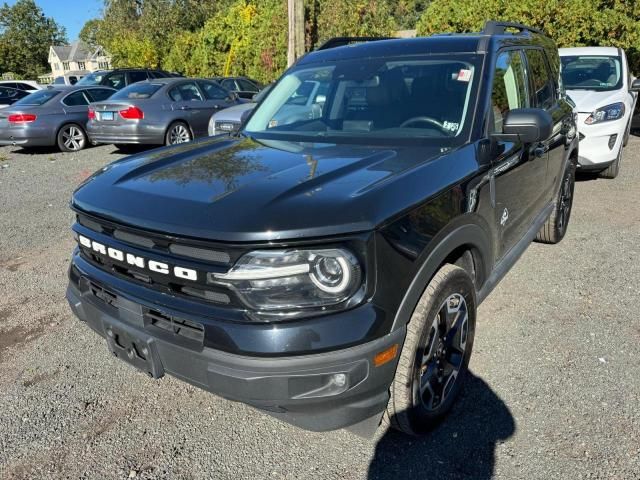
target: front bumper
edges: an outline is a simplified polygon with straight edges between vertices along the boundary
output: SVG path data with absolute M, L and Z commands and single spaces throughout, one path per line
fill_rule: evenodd
M 149 361 L 137 366 L 144 369 L 152 376 L 158 378 L 167 373 L 220 396 L 245 403 L 302 428 L 317 431 L 332 430 L 351 426 L 372 418 L 377 422 L 389 399 L 388 389 L 395 373 L 397 358 L 379 367 L 373 366 L 373 357 L 397 343 L 399 351 L 402 346 L 406 331 L 403 327 L 388 335 L 360 345 L 329 352 L 304 355 L 273 357 L 238 355 L 207 347 L 173 341 L 145 324 L 142 305 L 129 298 L 116 296 L 106 303 L 83 285 L 95 282 L 84 277 L 73 278 L 77 273 L 72 274 L 67 293 L 67 298 L 74 314 L 107 340 L 110 350 L 120 356 L 116 351 L 127 342 L 116 345 L 107 332 L 117 332 L 117 337 L 135 339 L 131 342 L 150 350 Z
M 604 169 L 615 160 L 623 142 L 629 119 L 628 114 L 619 120 L 590 125 L 584 123 L 589 114 L 581 112 L 578 116 L 579 133 L 581 134 L 581 139 L 579 149 L 579 165 L 581 169 Z M 610 149 L 609 145 L 609 141 L 614 134 L 618 136 Z

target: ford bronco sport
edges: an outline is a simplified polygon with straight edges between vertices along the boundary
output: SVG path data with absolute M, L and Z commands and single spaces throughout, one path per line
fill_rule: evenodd
M 411 435 L 430 430 L 451 407 L 463 383 L 473 345 L 477 308 L 534 239 L 554 244 L 564 237 L 571 211 L 578 150 L 575 117 L 562 89 L 558 52 L 552 41 L 540 32 L 521 25 L 492 22 L 477 34 L 382 40 L 328 46 L 305 56 L 284 74 L 248 118 L 240 132 L 146 152 L 106 165 L 76 190 L 71 204 L 78 217 L 73 229 L 77 244 L 70 267 L 67 297 L 74 313 L 104 338 L 111 353 L 158 379 L 167 373 L 226 398 L 241 401 L 305 429 L 326 430 L 348 427 L 369 432 L 383 420 Z M 283 123 L 274 120 L 287 105 L 310 105 L 309 109 Z M 304 95 L 319 90 L 306 88 L 305 81 L 322 84 L 322 93 L 311 102 Z

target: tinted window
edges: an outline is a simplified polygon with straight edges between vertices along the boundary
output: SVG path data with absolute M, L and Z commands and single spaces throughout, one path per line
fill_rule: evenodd
M 170 76 L 165 73 L 160 71 L 151 71 L 150 70 L 149 75 L 151 78 L 166 78 Z
M 71 85 L 75 85 L 78 81 L 78 78 L 75 76 L 69 76 L 68 78 L 69 82 Z
M 198 83 L 204 93 L 206 99 L 211 100 L 224 100 L 229 96 L 229 92 L 212 82 L 202 82 L 202 81 Z
M 85 96 L 83 91 L 81 90 L 70 94 L 64 98 L 63 103 L 68 106 L 79 106 L 88 105 L 89 102 Z
M 105 100 L 111 97 L 114 93 L 114 91 L 109 89 L 103 88 L 96 88 L 85 91 L 90 97 L 92 102 L 96 102 Z
M 15 82 L 3 82 L 0 86 L 4 87 L 13 88 L 18 88 Z
M 241 90 L 246 91 L 258 92 L 258 88 L 251 82 L 247 80 L 243 79 L 237 79 L 236 81 L 238 84 Z
M 203 101 L 202 97 L 195 84 L 191 82 L 181 84 L 173 88 L 169 91 L 169 95 L 172 100 L 177 101 Z
M 110 86 L 118 90 L 125 87 L 125 74 L 121 72 L 117 72 L 107 76 L 107 78 L 102 83 L 106 85 Z
M 60 76 L 55 79 L 53 83 L 56 84 L 65 84 L 65 80 L 64 77 Z
M 622 69 L 620 57 L 616 56 L 561 56 L 562 68 L 562 77 L 565 89 L 607 91 L 621 88 L 623 80 Z
M 78 83 L 80 85 L 96 85 L 101 84 L 106 74 L 105 72 L 94 72 L 82 78 Z
M 227 80 L 223 80 L 220 82 L 223 87 L 229 90 L 233 91 L 237 91 L 237 88 L 235 83 L 234 80 L 230 79 L 225 79 Z
M 164 84 L 158 83 L 154 83 L 142 82 L 130 85 L 116 93 L 110 98 L 115 99 L 147 99 L 154 95 Z
M 529 103 L 526 86 L 524 64 L 522 55 L 520 51 L 514 50 L 501 53 L 497 58 L 494 76 L 494 81 L 492 93 L 492 102 L 494 125 L 494 132 L 502 132 L 502 127 L 504 118 L 509 111 L 513 109 L 529 107 Z
M 30 94 L 25 97 L 17 102 L 16 101 L 16 105 L 42 105 L 46 103 L 52 99 L 60 94 L 60 92 L 55 90 L 48 90 L 40 90 L 36 92 Z
M 553 86 L 554 82 L 551 78 L 543 52 L 539 50 L 526 49 L 526 54 L 528 62 L 530 77 L 530 84 L 532 87 L 531 97 L 532 101 L 538 108 L 547 109 L 551 108 L 554 103 L 554 90 Z
M 18 89 L 4 87 L 0 87 L 0 98 L 4 104 L 16 102 L 16 101 L 29 95 L 28 93 Z
M 18 82 L 17 84 L 16 82 L 16 88 L 18 88 L 24 90 L 32 90 L 36 88 L 28 84 Z
M 129 74 L 129 84 L 145 80 L 147 80 L 147 73 L 144 71 L 130 71 Z

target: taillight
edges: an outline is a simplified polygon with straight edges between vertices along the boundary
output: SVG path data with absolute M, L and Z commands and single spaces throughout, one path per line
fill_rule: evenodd
M 97 119 L 96 118 L 95 110 L 91 109 L 89 109 L 88 112 L 88 119 L 93 120 Z
M 28 123 L 32 122 L 36 120 L 37 116 L 33 114 L 10 114 L 8 117 L 8 122 L 11 123 Z
M 144 114 L 142 110 L 135 106 L 131 106 L 126 109 L 122 110 L 119 111 L 120 116 L 125 119 L 142 119 L 144 118 Z

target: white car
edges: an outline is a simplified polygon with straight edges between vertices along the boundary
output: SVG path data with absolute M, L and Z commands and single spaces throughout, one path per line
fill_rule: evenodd
M 630 73 L 625 52 L 621 49 L 613 47 L 584 47 L 580 48 L 559 48 L 562 65 L 562 79 L 566 92 L 575 103 L 578 114 L 578 126 L 580 139 L 579 154 L 579 169 L 584 170 L 598 171 L 603 178 L 614 178 L 618 175 L 624 147 L 628 141 L 631 125 L 631 120 L 640 87 L 640 81 L 633 78 Z
M 3 86 L 17 89 L 29 92 L 30 93 L 43 89 L 44 87 L 40 85 L 35 81 L 29 80 L 0 80 L 0 86 Z

